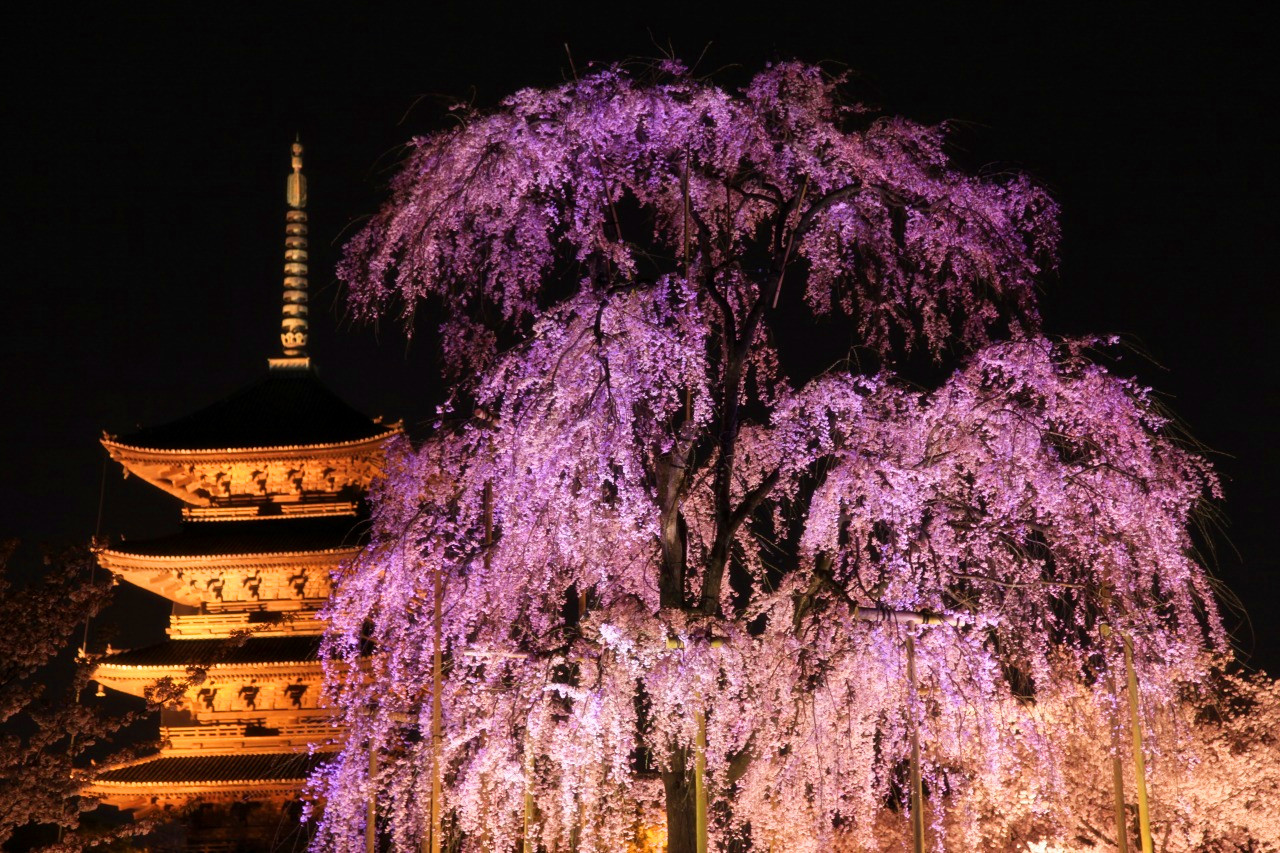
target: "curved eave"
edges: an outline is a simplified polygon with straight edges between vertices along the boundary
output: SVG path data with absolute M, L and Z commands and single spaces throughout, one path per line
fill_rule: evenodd
M 146 590 L 171 601 L 198 608 L 204 599 L 198 590 L 185 583 L 170 569 L 163 567 L 128 567 L 108 564 L 100 553 L 99 558 L 100 564 L 133 586 Z
M 124 665 L 101 662 L 93 669 L 92 678 L 105 687 L 144 699 L 146 688 L 163 678 L 172 678 L 178 683 L 189 677 L 189 667 L 185 665 L 162 664 L 154 665 Z M 216 663 L 199 667 L 209 673 L 224 674 L 233 674 L 239 671 L 261 677 L 273 675 L 278 672 L 317 673 L 321 670 L 321 660 L 315 658 L 301 661 L 276 661 Z
M 143 589 L 175 602 L 195 606 L 210 600 L 210 596 L 184 582 L 181 576 L 205 571 L 214 573 L 236 568 L 270 570 L 281 568 L 293 569 L 305 565 L 321 567 L 334 566 L 357 555 L 361 549 L 357 547 L 269 552 L 188 555 L 147 555 L 112 549 L 97 550 L 99 564 L 133 586 Z
M 241 791 L 246 788 L 260 788 L 289 785 L 298 785 L 306 781 L 306 776 L 301 775 L 296 777 L 283 777 L 275 779 L 220 780 L 211 782 L 153 781 L 128 782 L 124 781 L 102 781 L 93 783 L 86 789 L 90 796 L 101 797 L 115 791 L 153 791 L 159 789 L 179 795 L 197 794 L 208 791 L 227 790 Z
M 258 747 L 252 748 L 209 748 L 190 754 L 177 754 L 165 745 L 157 752 L 95 769 L 100 774 L 148 764 L 165 758 L 184 758 L 211 759 L 249 754 L 257 756 L 294 756 L 338 752 L 342 746 L 322 741 L 315 741 L 299 747 L 283 748 Z M 143 782 L 129 782 L 97 779 L 90 784 L 151 785 L 178 784 L 181 780 L 159 780 Z M 244 784 L 256 781 L 280 781 L 296 777 L 280 777 L 273 779 L 230 779 L 201 784 Z
M 100 441 L 115 458 L 115 453 L 128 454 L 142 459 L 153 458 L 158 461 L 197 460 L 219 461 L 228 459 L 263 458 L 287 458 L 303 454 L 310 455 L 336 453 L 368 447 L 372 448 L 403 432 L 403 425 L 395 424 L 387 427 L 383 433 L 365 438 L 333 443 L 218 448 L 212 449 L 171 449 L 151 448 L 126 444 L 105 436 Z
M 293 564 L 300 561 L 315 562 L 327 562 L 318 558 L 331 557 L 339 561 L 354 556 L 360 552 L 361 546 L 307 550 L 250 552 L 242 553 L 175 555 L 150 555 L 109 548 L 99 551 L 100 564 L 113 571 L 142 570 L 188 570 L 202 568 L 221 568 L 231 565 L 259 566 L 270 563 Z
M 86 786 L 84 794 L 106 804 L 122 809 L 132 809 L 139 818 L 161 811 L 157 807 L 169 803 L 181 803 L 193 800 L 220 802 L 239 802 L 247 797 L 252 800 L 291 799 L 306 789 L 306 776 L 264 780 L 240 780 L 209 782 L 193 781 L 161 781 L 133 782 L 95 781 Z
M 250 669 L 259 669 L 267 667 L 294 668 L 313 665 L 319 666 L 320 662 L 318 658 L 311 658 L 298 660 L 271 661 L 267 660 L 250 662 L 216 663 L 201 666 L 202 669 L 217 670 L 232 670 L 237 668 Z M 108 662 L 99 663 L 98 670 L 109 667 L 123 671 L 147 671 L 170 670 L 174 672 L 186 672 L 186 667 L 166 664 L 112 664 Z
M 306 779 L 320 765 L 330 759 L 337 745 L 319 744 L 281 749 L 267 747 L 229 751 L 215 750 L 198 754 L 179 754 L 166 748 L 155 754 L 101 768 L 83 789 L 83 793 L 122 808 L 141 809 L 142 815 L 163 810 L 165 805 L 201 800 L 257 800 L 295 796 L 303 789 Z
M 199 449 L 161 449 L 130 445 L 105 436 L 100 440 L 110 457 L 131 473 L 192 506 L 213 506 L 217 501 L 187 486 L 201 480 L 196 471 L 214 474 L 228 466 L 289 464 L 327 460 L 349 460 L 366 469 L 355 479 L 365 486 L 380 467 L 374 459 L 382 454 L 384 444 L 404 431 L 398 423 L 375 436 L 342 442 L 311 444 Z M 271 493 L 259 494 L 254 492 L 252 498 L 271 497 Z M 339 494 L 342 488 L 333 492 L 321 491 L 316 494 Z

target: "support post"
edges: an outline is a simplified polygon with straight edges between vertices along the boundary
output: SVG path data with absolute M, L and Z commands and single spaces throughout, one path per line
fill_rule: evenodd
M 369 747 L 369 764 L 368 771 L 370 783 L 370 789 L 366 812 L 365 849 L 366 853 L 376 853 L 377 844 L 376 821 L 376 791 L 377 757 L 375 747 L 371 740 Z
M 696 713 L 697 731 L 695 749 L 694 783 L 695 795 L 696 853 L 708 853 L 708 798 L 706 788 L 706 712 L 700 706 Z
M 1113 705 L 1111 724 L 1111 745 L 1113 784 L 1113 799 L 1116 842 L 1119 853 L 1128 853 L 1127 824 L 1125 810 L 1124 788 L 1120 736 L 1121 721 L 1118 709 Z M 1109 696 L 1114 700 L 1117 698 L 1115 681 L 1112 669 L 1107 666 L 1107 684 Z M 1102 631 L 1104 638 L 1110 634 L 1109 626 L 1103 625 Z
M 524 768 L 524 797 L 522 843 L 522 853 L 535 853 L 530 832 L 534 808 L 535 807 L 531 787 L 531 783 L 533 772 L 531 755 L 526 744 Z
M 442 717 L 442 607 L 441 599 L 443 586 L 440 568 L 433 570 L 433 613 L 432 710 L 431 729 L 432 757 L 430 853 L 440 853 L 442 826 L 442 747 L 443 738 Z
M 1133 661 L 1132 645 L 1128 637 L 1121 634 L 1126 669 L 1128 701 L 1129 709 L 1138 803 L 1140 834 L 1143 853 L 1153 853 L 1154 849 L 1150 826 L 1149 808 L 1145 772 L 1145 758 L 1142 729 L 1139 706 L 1138 687 Z
M 910 773 L 910 804 L 913 839 L 913 853 L 924 853 L 923 788 L 918 728 L 918 724 L 913 713 L 910 723 L 911 754 Z M 908 633 L 906 637 L 907 667 L 910 696 L 914 699 L 917 694 L 914 641 L 913 636 Z
M 1113 723 L 1112 741 L 1113 739 L 1112 760 L 1115 821 L 1117 843 L 1117 847 L 1120 853 L 1128 853 L 1127 821 L 1125 813 L 1125 804 L 1123 788 L 1123 773 L 1120 755 L 1119 732 Z M 1115 725 L 1119 722 L 1117 718 Z

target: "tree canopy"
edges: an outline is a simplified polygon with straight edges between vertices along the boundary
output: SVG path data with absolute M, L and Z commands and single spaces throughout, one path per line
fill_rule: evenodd
M 40 574 L 24 583 L 12 581 L 10 562 L 18 546 L 16 539 L 0 542 L 0 706 L 0 845 L 10 841 L 18 830 L 56 829 L 60 849 L 79 849 L 92 838 L 97 843 L 120 834 L 133 834 L 133 828 L 111 830 L 81 827 L 81 813 L 97 807 L 95 800 L 81 795 L 83 786 L 93 777 L 92 755 L 105 760 L 124 760 L 133 752 L 120 750 L 109 756 L 113 735 L 134 720 L 134 715 L 117 716 L 81 701 L 91 673 L 92 661 L 83 648 L 73 662 L 69 659 L 85 623 L 109 603 L 113 581 L 106 572 L 94 576 L 92 555 L 79 548 L 47 555 Z
M 878 115 L 844 98 L 842 80 L 804 63 L 773 64 L 736 91 L 667 64 L 599 69 L 556 88 L 519 91 L 490 112 L 459 111 L 456 127 L 414 141 L 383 209 L 349 245 L 340 272 L 361 315 L 413 318 L 421 305 L 439 322 L 444 368 L 454 390 L 431 437 L 397 449 L 376 492 L 372 546 L 341 576 L 329 609 L 330 692 L 351 731 L 345 750 L 315 781 L 327 800 L 321 845 L 356 849 L 371 796 L 396 847 L 413 847 L 427 823 L 432 754 L 427 739 L 438 578 L 444 649 L 444 809 L 460 850 L 505 849 L 526 833 L 541 849 L 617 851 L 664 825 L 672 853 L 694 849 L 693 766 L 705 756 L 712 839 L 723 850 L 881 849 L 902 829 L 910 743 L 920 742 L 932 837 L 940 848 L 1065 842 L 1083 832 L 1076 818 L 1045 819 L 1071 788 L 1080 741 L 1062 735 L 1068 707 L 1109 733 L 1121 637 L 1131 642 L 1146 710 L 1177 705 L 1228 643 L 1190 531 L 1219 486 L 1208 463 L 1179 441 L 1149 391 L 1089 357 L 1106 342 L 1042 337 L 1034 288 L 1056 259 L 1058 210 L 1045 191 L 1022 174 L 963 172 L 947 155 L 946 129 Z M 787 371 L 814 335 L 848 336 L 859 353 L 811 376 Z M 909 354 L 925 354 L 953 372 L 930 388 L 908 383 L 892 366 Z M 983 818 L 1002 799 L 1024 803 L 1001 822 Z M 1157 754 L 1186 731 L 1151 732 Z M 1105 766 L 1110 740 L 1094 745 Z

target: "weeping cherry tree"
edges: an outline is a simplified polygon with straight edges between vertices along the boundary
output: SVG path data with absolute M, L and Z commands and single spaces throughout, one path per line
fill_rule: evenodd
M 910 808 L 908 768 L 915 743 L 932 845 L 1053 843 L 1080 833 L 1067 813 L 1045 821 L 1076 760 L 1043 711 L 1072 701 L 1114 712 L 1123 637 L 1131 644 L 1144 710 L 1169 705 L 1202 677 L 1205 653 L 1226 647 L 1207 574 L 1193 557 L 1193 514 L 1219 488 L 1206 462 L 1177 442 L 1146 389 L 1090 360 L 1096 341 L 1052 341 L 1040 335 L 1034 288 L 1056 259 L 1057 208 L 1043 189 L 1021 174 L 968 175 L 949 158 L 944 129 L 877 115 L 843 98 L 843 81 L 802 63 L 774 64 L 734 91 L 668 63 L 639 70 L 607 67 L 555 88 L 519 91 L 490 112 L 461 111 L 455 127 L 414 141 L 384 208 L 349 245 L 340 272 L 358 314 L 413 321 L 420 306 L 438 324 L 444 372 L 454 389 L 431 438 L 398 447 L 375 494 L 372 544 L 342 575 L 328 610 L 329 693 L 350 732 L 345 749 L 314 781 L 327 803 L 319 845 L 338 851 L 361 849 L 371 800 L 380 833 L 399 850 L 415 849 L 429 827 L 432 782 L 431 695 L 437 604 L 442 648 L 442 806 L 449 850 L 619 851 L 665 837 L 670 853 L 696 850 L 702 792 L 712 846 L 718 850 L 819 851 L 898 845 Z M 799 372 L 815 335 L 847 340 L 855 354 L 824 370 Z M 983 807 L 1017 790 L 1023 816 L 990 839 Z M 909 383 L 892 369 L 910 359 L 953 370 L 931 388 Z M 1101 739 L 1098 796 L 1109 805 L 1108 738 Z

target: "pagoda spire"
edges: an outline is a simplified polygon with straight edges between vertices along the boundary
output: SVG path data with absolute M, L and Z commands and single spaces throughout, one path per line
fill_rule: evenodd
M 308 261 L 307 242 L 307 214 L 305 210 L 307 199 L 306 179 L 302 172 L 303 145 L 296 139 L 291 148 L 292 171 L 286 182 L 286 199 L 289 209 L 286 214 L 286 234 L 285 243 L 281 337 L 283 360 L 272 360 L 273 366 L 286 361 L 292 366 L 307 366 L 308 323 L 307 318 Z

